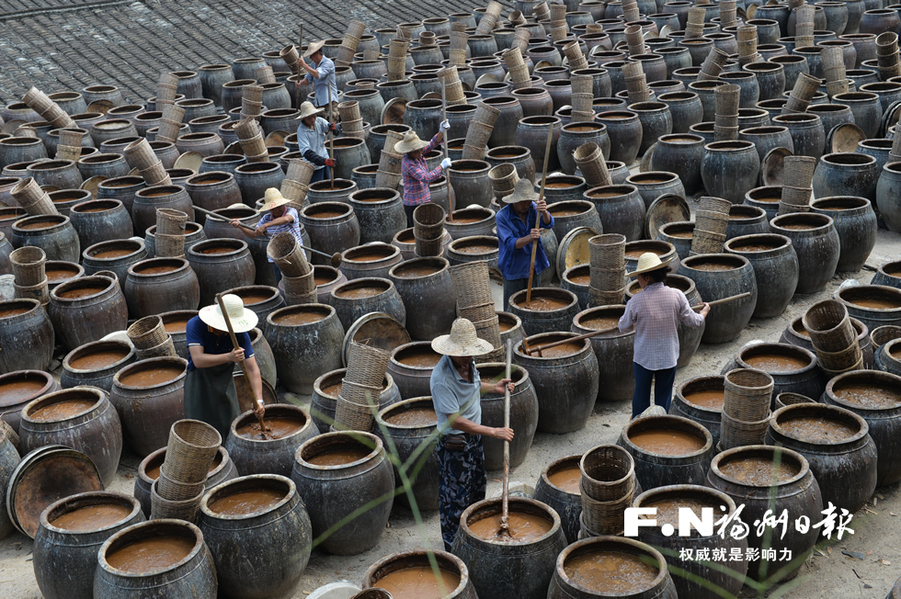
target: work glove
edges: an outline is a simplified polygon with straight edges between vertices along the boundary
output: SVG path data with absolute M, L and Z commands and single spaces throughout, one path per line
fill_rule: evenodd
M 329 159 L 325 159 L 324 164 L 327 166 L 331 167 L 335 167 L 335 163 L 334 159 L 328 158 Z
M 440 123 L 439 127 L 442 132 L 445 132 L 450 129 L 450 125 L 449 121 L 445 120 Z
M 452 162 L 449 158 L 444 158 L 441 162 L 440 164 L 441 168 L 445 170 L 449 168 L 451 166 Z

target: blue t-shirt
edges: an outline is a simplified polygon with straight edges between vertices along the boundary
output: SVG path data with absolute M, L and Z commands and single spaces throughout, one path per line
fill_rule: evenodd
M 229 353 L 234 349 L 228 332 L 224 331 L 219 334 L 210 332 L 208 325 L 201 320 L 198 315 L 189 320 L 186 326 L 186 339 L 188 347 L 195 345 L 203 346 L 204 353 L 213 355 Z M 245 352 L 245 359 L 249 359 L 254 354 L 249 333 L 236 333 L 236 339 Z M 187 370 L 191 371 L 197 369 L 189 356 Z
M 498 265 L 504 280 L 528 279 L 531 262 L 532 242 L 528 243 L 524 247 L 516 249 L 515 244 L 518 239 L 528 235 L 537 217 L 537 210 L 533 202 L 528 212 L 525 222 L 514 212 L 512 205 L 507 204 L 496 214 L 497 235 L 499 242 L 499 256 Z M 535 264 L 535 271 L 537 275 L 550 265 L 542 244 L 539 242 Z M 542 217 L 539 228 L 549 229 L 553 227 L 554 220 L 552 216 L 550 224 L 545 224 Z
M 477 424 L 481 424 L 481 409 L 480 400 L 481 378 L 473 362 L 471 368 L 473 381 L 469 382 L 462 378 L 454 366 L 449 356 L 443 356 L 433 370 L 430 380 L 430 389 L 438 420 L 437 428 L 443 434 L 458 435 L 464 432 L 451 428 L 448 417 L 456 414 Z

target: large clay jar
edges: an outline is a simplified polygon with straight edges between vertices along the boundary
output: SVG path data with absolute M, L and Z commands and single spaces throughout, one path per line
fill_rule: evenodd
M 799 272 L 796 293 L 804 294 L 822 291 L 835 273 L 840 253 L 840 241 L 831 218 L 823 214 L 803 213 L 791 213 L 775 217 L 770 224 L 772 232 L 790 238 L 798 258 Z
M 688 133 L 680 133 L 662 136 L 658 139 L 650 161 L 650 169 L 656 171 L 671 172 L 679 176 L 687 194 L 694 194 L 705 188 L 701 175 L 701 165 L 705 156 L 704 140 L 701 136 Z
M 573 154 L 577 148 L 586 143 L 596 143 L 605 157 L 610 155 L 611 142 L 605 124 L 593 122 L 572 122 L 562 126 L 560 138 L 557 144 L 557 156 L 563 172 L 570 175 L 576 172 L 577 166 Z
M 642 128 L 641 143 L 639 147 L 639 154 L 644 155 L 660 136 L 672 134 L 673 130 L 673 117 L 666 103 L 655 101 L 629 104 L 629 110 L 637 115 Z
M 328 299 L 328 304 L 335 308 L 337 316 L 345 329 L 349 329 L 359 318 L 373 312 L 382 312 L 391 316 L 403 326 L 406 322 L 406 314 L 403 302 L 394 285 L 390 280 L 377 277 L 365 277 L 352 280 L 340 285 L 333 290 Z
M 456 160 L 447 170 L 447 176 L 450 184 L 459 202 L 462 203 L 462 198 L 466 199 L 467 205 L 474 204 L 484 207 L 488 206 L 493 196 L 491 184 L 488 174 L 491 168 L 489 164 L 482 160 Z
M 93 597 L 94 577 L 98 559 L 98 549 L 112 535 L 126 527 L 145 521 L 139 502 L 134 498 L 121 493 L 105 491 L 81 493 L 65 497 L 47 506 L 35 535 L 34 554 L 34 569 L 36 581 L 44 599 L 87 599 Z
M 767 444 L 787 447 L 796 451 L 808 460 L 810 468 L 820 485 L 824 504 L 830 504 L 853 513 L 865 505 L 876 488 L 877 476 L 877 451 L 875 443 L 869 434 L 869 425 L 862 417 L 848 410 L 835 406 L 802 403 L 787 406 L 778 410 L 771 418 L 766 438 Z
M 197 310 L 200 302 L 200 288 L 197 276 L 186 259 L 180 258 L 155 258 L 141 261 L 130 266 L 124 284 L 124 292 L 131 315 L 136 318 L 180 310 Z
M 536 166 L 544 164 L 547 139 L 549 131 L 552 137 L 551 153 L 548 158 L 548 172 L 560 170 L 561 166 L 554 150 L 561 134 L 562 123 L 559 117 L 553 116 L 534 116 L 522 118 L 517 126 L 515 137 L 515 144 L 529 149 Z
M 397 497 L 399 502 L 408 507 L 414 506 L 421 511 L 434 511 L 438 509 L 439 470 L 437 456 L 435 451 L 437 418 L 431 397 L 420 397 L 399 402 L 381 409 L 375 418 L 374 432 L 383 439 L 396 455 L 399 461 L 395 465 L 395 483 L 400 492 Z M 403 490 L 408 481 L 409 489 Z
M 826 384 L 826 378 L 818 365 L 817 359 L 813 351 L 799 346 L 786 343 L 759 343 L 740 350 L 733 361 L 729 362 L 720 372 L 724 375 L 735 368 L 752 368 L 765 372 L 771 376 L 774 382 L 772 395 L 774 407 L 776 397 L 781 393 L 794 393 L 813 398 L 821 396 Z
M 834 153 L 821 156 L 815 170 L 813 181 L 814 197 L 819 198 L 838 196 L 852 196 L 863 197 L 873 202 L 876 198 L 876 187 L 879 176 L 879 172 L 876 159 L 869 155 L 857 153 Z
M 651 489 L 676 484 L 699 484 L 704 482 L 710 458 L 715 452 L 711 434 L 701 425 L 689 419 L 670 415 L 638 417 L 629 422 L 623 429 L 617 444 L 625 449 L 633 458 L 636 478 L 642 489 Z
M 599 372 L 604 384 L 599 385 L 596 400 L 601 401 L 623 401 L 631 398 L 634 392 L 635 384 L 633 369 L 634 330 L 623 333 L 617 329 L 591 338 L 591 345 L 597 359 Z M 581 311 L 573 318 L 571 328 L 572 332 L 580 335 L 617 327 L 618 320 L 625 311 L 625 306 L 600 306 Z
M 214 560 L 221 595 L 228 598 L 270 597 L 291 595 L 297 585 L 309 560 L 312 543 L 312 531 L 309 517 L 295 485 L 289 478 L 275 475 L 258 475 L 242 477 L 219 485 L 202 499 L 200 505 L 200 527 Z M 241 505 L 242 501 L 264 498 L 268 500 L 265 507 Z
M 326 373 L 315 380 L 310 409 L 310 415 L 319 432 L 324 433 L 328 432 L 335 421 L 338 396 L 343 386 L 343 380 L 346 374 L 346 367 Z M 378 409 L 381 410 L 402 400 L 400 392 L 391 374 L 386 373 L 379 396 Z
M 645 205 L 635 185 L 624 184 L 598 187 L 587 190 L 583 195 L 584 199 L 593 202 L 600 217 L 604 233 L 619 233 L 625 236 L 627 241 L 641 240 L 646 210 Z
M 885 165 L 877 183 L 876 202 L 879 213 L 889 230 L 896 233 L 901 233 L 901 162 L 890 162 Z
M 635 112 L 628 110 L 616 110 L 599 113 L 596 117 L 597 121 L 606 125 L 611 144 L 609 160 L 623 162 L 628 165 L 632 164 L 638 156 L 643 140 L 642 134 L 643 128 L 638 116 Z
M 374 241 L 390 243 L 396 233 L 406 227 L 406 219 L 400 194 L 395 190 L 384 188 L 371 188 L 357 191 L 351 194 L 349 201 L 359 222 L 361 234 L 360 243 L 364 244 Z
M 319 434 L 318 428 L 304 408 L 290 404 L 271 404 L 266 406 L 264 421 L 273 433 L 265 438 L 260 435 L 258 422 L 254 414 L 249 411 L 240 415 L 231 423 L 228 435 L 223 444 L 236 468 L 243 475 L 271 474 L 284 476 L 291 473 L 296 450 L 306 441 Z
M 101 340 L 85 344 L 68 353 L 63 360 L 60 384 L 63 389 L 75 387 L 88 386 L 100 388 L 109 393 L 111 389 L 114 375 L 125 366 L 135 361 L 136 357 L 134 348 L 129 342 L 110 340 L 105 341 Z
M 667 599 L 676 599 L 678 595 L 672 579 L 667 569 L 667 562 L 659 551 L 651 546 L 633 539 L 610 536 L 583 539 L 566 547 L 557 558 L 554 575 L 547 592 L 547 599 L 598 599 L 602 597 L 617 597 Z M 592 564 L 610 559 L 623 560 L 621 568 L 631 578 L 636 571 L 641 572 L 641 582 L 623 584 L 613 577 L 592 575 Z M 586 573 L 579 576 L 583 567 Z
M 430 340 L 449 331 L 455 314 L 456 304 L 456 294 L 449 272 L 449 265 L 446 259 L 439 257 L 428 257 L 412 259 L 394 266 L 389 270 L 389 278 L 394 284 L 404 304 L 406 320 L 406 328 L 414 340 Z
M 19 450 L 24 454 L 46 445 L 63 445 L 77 450 L 88 456 L 96 467 L 105 485 L 111 484 L 114 480 L 122 449 L 122 429 L 119 416 L 110 401 L 106 391 L 93 387 L 79 387 L 44 395 L 25 406 L 21 413 Z
M 16 299 L 15 300 L 0 302 L 0 346 L 7 348 L 17 348 L 17 350 L 0 352 L 0 375 L 19 370 L 47 370 L 52 358 L 54 346 L 54 329 L 50 318 L 45 309 L 37 299 Z
M 576 454 L 563 457 L 553 461 L 543 470 L 535 486 L 535 491 L 533 498 L 549 506 L 560 516 L 562 528 L 568 542 L 574 542 L 578 540 L 580 528 L 580 518 L 582 510 L 580 487 L 581 472 L 579 465 L 582 458 L 582 454 Z
M 509 311 L 521 319 L 526 336 L 564 330 L 570 325 L 574 316 L 578 313 L 579 309 L 577 298 L 574 294 L 563 289 L 548 287 L 538 287 L 531 290 L 531 301 L 527 301 L 528 290 L 523 290 L 512 295 L 509 299 Z
M 41 215 L 26 217 L 15 222 L 12 227 L 11 239 L 12 245 L 16 248 L 27 246 L 33 246 L 41 248 L 45 253 L 48 260 L 55 261 L 78 262 L 80 254 L 80 245 L 77 232 L 72 225 L 68 216 L 55 215 Z
M 734 238 L 726 242 L 724 251 L 742 256 L 749 261 L 753 269 L 759 296 L 753 314 L 755 318 L 771 318 L 781 315 L 789 304 L 798 284 L 799 264 L 797 255 L 790 239 L 782 235 L 770 234 L 754 234 Z
M 778 515 L 787 510 L 792 521 L 803 516 L 809 518 L 811 522 L 819 522 L 824 506 L 819 486 L 805 458 L 794 450 L 761 445 L 750 445 L 726 450 L 713 458 L 707 477 L 707 485 L 727 494 L 739 505 L 745 504 L 741 519 L 747 523 L 762 519 L 767 509 Z M 749 548 L 776 550 L 776 558 L 749 562 L 748 575 L 755 580 L 783 580 L 795 577 L 816 543 L 821 529 L 811 527 L 804 533 L 794 530 L 784 536 L 776 534 L 762 536 L 751 534 L 747 536 Z M 788 565 L 777 558 L 782 550 L 788 550 L 793 559 Z
M 390 583 L 386 579 L 392 574 L 409 570 L 432 569 L 433 559 L 442 572 L 447 574 L 449 583 L 457 585 L 453 588 L 440 588 L 435 578 L 423 578 L 424 592 L 434 591 L 447 599 L 477 599 L 478 596 L 471 580 L 467 566 L 460 558 L 450 552 L 419 549 L 392 554 L 375 562 L 365 573 L 362 585 L 365 591 L 353 596 L 357 599 L 385 599 L 391 595 L 383 589 Z M 400 573 L 402 580 L 405 574 Z
M 705 427 L 712 435 L 714 446 L 718 445 L 720 436 L 722 412 L 724 401 L 724 376 L 703 376 L 686 380 L 675 388 L 669 410 L 670 414 L 687 418 Z
M 563 344 L 542 352 L 542 356 L 526 353 L 522 342 L 514 347 L 514 361 L 529 372 L 537 393 L 539 405 L 538 430 L 558 434 L 575 431 L 584 427 L 594 406 L 599 384 L 597 359 L 588 339 Z M 577 336 L 573 333 L 553 332 L 532 336 L 527 339 L 530 348 L 559 341 L 565 341 Z
M 703 254 L 686 258 L 679 266 L 678 273 L 692 279 L 704 301 L 708 302 L 749 292 L 751 296 L 712 307 L 706 319 L 703 342 L 712 344 L 729 342 L 737 338 L 750 320 L 757 303 L 758 291 L 753 269 L 749 261 L 742 256 L 731 254 Z
M 545 504 L 530 498 L 513 497 L 509 499 L 510 524 L 511 539 L 499 538 L 498 526 L 504 506 L 500 497 L 480 501 L 468 507 L 461 516 L 460 526 L 453 545 L 453 551 L 467 566 L 476 591 L 483 597 L 499 597 L 508 594 L 523 599 L 545 599 L 548 595 L 548 586 L 553 576 L 557 555 L 565 548 L 567 543 L 559 515 Z M 521 523 L 522 529 L 517 530 L 516 523 Z
M 192 200 L 185 188 L 179 185 L 166 185 L 143 188 L 135 192 L 132 210 L 132 216 L 136 231 L 142 233 L 148 228 L 156 224 L 156 210 L 162 208 L 169 208 L 178 210 L 187 213 L 190 221 L 194 221 L 194 213 Z
M 376 546 L 387 524 L 393 503 L 395 487 L 393 469 L 387 458 L 381 439 L 369 433 L 356 431 L 352 433 L 337 432 L 321 435 L 304 443 L 297 451 L 291 476 L 309 512 L 314 538 L 321 537 L 327 530 L 332 532 L 321 544 L 322 549 L 333 555 L 356 555 Z
M 171 425 L 184 418 L 184 385 L 187 372 L 187 360 L 174 357 L 157 357 L 133 363 L 119 371 L 114 378 L 110 399 L 121 419 L 124 440 L 132 450 L 142 458 L 167 444 Z
M 756 184 L 760 166 L 760 162 L 754 144 L 749 141 L 738 140 L 713 142 L 705 146 L 705 155 L 700 168 L 704 186 L 708 194 L 728 200 L 734 204 L 739 204 L 743 202 L 745 192 Z
M 273 351 L 281 385 L 294 394 L 311 394 L 315 380 L 321 375 L 342 366 L 341 349 L 344 337 L 344 329 L 334 309 L 330 306 L 318 304 L 305 304 L 282 308 L 270 314 L 265 324 L 264 333 Z
M 538 421 L 538 399 L 528 371 L 514 364 L 511 368 L 511 377 L 515 386 L 514 390 L 510 395 L 510 426 L 518 432 L 510 444 L 510 466 L 515 467 L 523 462 L 532 444 Z M 482 424 L 491 427 L 504 427 L 504 394 L 492 392 L 483 393 L 481 400 L 482 416 Z M 498 470 L 503 468 L 504 442 L 496 439 L 484 437 L 483 442 L 485 453 L 486 470 Z M 505 376 L 505 365 L 501 363 L 480 363 L 477 368 L 483 381 L 499 380 Z
M 864 197 L 846 196 L 823 197 L 813 201 L 811 205 L 811 212 L 827 215 L 832 218 L 840 241 L 840 253 L 836 270 L 842 272 L 857 272 L 862 268 L 876 244 L 877 219 L 870 200 Z
M 793 141 L 794 155 L 804 155 L 819 159 L 823 152 L 826 140 L 826 134 L 821 119 L 817 115 L 808 113 L 778 115 L 772 118 L 773 126 L 784 126 L 788 128 Z
M 300 219 L 305 229 L 309 233 L 311 246 L 325 253 L 330 254 L 341 252 L 360 244 L 361 234 L 360 224 L 351 206 L 342 202 L 322 202 L 306 206 L 301 210 Z M 312 261 L 317 264 L 327 264 L 329 259 L 316 254 L 312 256 Z
M 100 276 L 91 276 L 71 280 L 56 287 L 50 294 L 49 314 L 58 338 L 67 351 L 89 342 L 98 340 L 112 332 L 124 330 L 127 324 L 128 311 L 125 298 L 117 282 L 109 278 Z
M 253 285 L 256 273 L 256 269 L 246 241 L 231 239 L 211 239 L 192 246 L 187 252 L 188 261 L 197 276 L 200 288 L 200 304 L 204 306 L 213 304 L 217 294 L 232 288 Z

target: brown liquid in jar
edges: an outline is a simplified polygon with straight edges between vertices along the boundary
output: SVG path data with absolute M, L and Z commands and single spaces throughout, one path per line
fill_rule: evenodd
M 759 252 L 772 250 L 780 246 L 762 245 L 744 245 L 740 246 L 733 246 L 733 249 L 740 252 Z
M 668 498 L 660 500 L 644 503 L 640 506 L 647 508 L 656 508 L 657 512 L 655 518 L 658 527 L 666 524 L 670 524 L 678 530 L 679 522 L 679 508 L 686 508 L 690 509 L 700 518 L 703 508 L 713 508 L 715 517 L 719 512 L 719 505 L 714 503 L 695 499 L 683 498 Z
M 470 217 L 468 216 L 460 217 L 454 216 L 452 224 L 471 224 L 485 220 L 487 220 L 487 218 L 483 216 Z
M 521 309 L 541 312 L 552 311 L 566 308 L 569 304 L 569 302 L 547 297 L 537 297 L 528 302 L 522 300 L 517 304 Z
M 435 410 L 430 408 L 412 408 L 404 410 L 391 415 L 385 419 L 388 423 L 399 426 L 437 426 L 437 416 Z
M 38 380 L 20 380 L 3 383 L 0 387 L 0 401 L 5 404 L 17 403 L 23 400 L 33 398 L 45 387 L 46 381 L 40 379 Z
M 29 418 L 36 421 L 53 421 L 62 420 L 73 417 L 86 411 L 93 407 L 97 402 L 93 400 L 73 399 L 52 404 L 30 413 Z
M 322 286 L 330 283 L 337 278 L 329 274 L 314 274 L 314 281 L 316 286 Z
M 797 370 L 805 368 L 810 365 L 810 362 L 796 357 L 776 354 L 765 354 L 743 359 L 749 366 L 767 372 L 785 372 Z
M 383 287 L 354 287 L 347 289 L 337 290 L 336 295 L 341 298 L 352 299 L 361 299 L 378 295 L 386 291 Z
M 582 274 L 580 275 L 572 275 L 568 276 L 569 281 L 576 285 L 581 285 L 586 286 L 590 285 L 590 274 Z
M 514 328 L 515 324 L 516 323 L 508 322 L 503 320 L 499 320 L 499 328 L 500 332 L 505 332 L 510 330 Z
M 431 266 L 414 266 L 412 267 L 407 267 L 401 270 L 395 272 L 395 276 L 402 278 L 414 278 L 428 276 L 434 274 L 441 269 Z
M 816 228 L 816 227 L 808 225 L 800 224 L 792 224 L 790 225 L 780 225 L 781 228 L 791 230 L 810 230 Z
M 164 328 L 167 333 L 182 333 L 186 331 L 186 326 L 191 317 L 186 317 L 184 318 L 174 319 L 172 320 L 164 321 Z
M 510 537 L 499 536 L 502 513 L 498 513 L 469 523 L 469 528 L 474 535 L 482 539 L 503 541 L 522 542 L 532 541 L 541 537 L 551 530 L 552 524 L 546 518 L 536 515 L 509 510 L 508 518 Z
M 129 352 L 122 350 L 105 350 L 88 354 L 70 361 L 68 365 L 72 368 L 82 370 L 94 370 L 109 366 L 118 362 L 125 358 Z
M 361 460 L 371 454 L 372 450 L 365 448 L 352 447 L 354 448 L 330 450 L 307 459 L 305 460 L 313 465 L 322 466 L 338 466 L 352 463 Z
M 263 420 L 267 430 L 267 436 L 262 435 L 259 422 L 255 420 L 247 424 L 237 427 L 236 431 L 239 436 L 250 439 L 255 439 L 260 440 L 264 439 L 271 440 L 284 438 L 299 431 L 304 426 L 305 422 L 297 418 L 283 417 L 264 417 Z
M 346 212 L 330 211 L 324 211 L 311 214 L 306 214 L 307 217 L 317 219 L 324 219 L 335 218 L 343 216 L 347 213 Z
M 180 267 L 172 266 L 149 266 L 136 271 L 141 275 L 151 275 L 164 274 L 172 272 L 178 269 Z
M 692 231 L 678 231 L 676 232 L 667 232 L 666 234 L 671 237 L 685 239 L 689 239 L 693 237 Z
M 76 271 L 65 269 L 49 269 L 44 272 L 50 284 L 57 283 L 71 279 L 76 276 Z
M 567 217 L 571 217 L 579 215 L 583 213 L 583 211 L 575 210 L 568 210 L 562 209 L 554 210 L 550 208 L 549 209 L 554 218 Z
M 498 252 L 498 246 L 480 245 L 467 245 L 465 246 L 458 246 L 454 247 L 454 251 L 466 254 L 483 254 L 485 253 Z
M 232 253 L 238 251 L 237 249 L 228 247 L 215 247 L 213 248 L 202 249 L 198 251 L 205 255 L 219 255 Z
M 901 305 L 897 302 L 883 299 L 873 298 L 862 298 L 858 299 L 848 300 L 855 305 L 864 308 L 876 310 L 889 310 L 898 309 Z
M 81 287 L 75 289 L 65 290 L 61 292 L 57 291 L 58 296 L 69 299 L 80 299 L 97 295 L 105 291 L 105 288 L 97 287 Z
M 439 583 L 433 570 L 428 566 L 416 566 L 393 571 L 376 582 L 373 586 L 388 591 L 394 599 L 441 599 L 456 590 L 460 583 L 460 575 L 439 568 L 442 583 Z
M 692 434 L 674 430 L 648 430 L 629 435 L 629 440 L 637 446 L 649 452 L 674 456 L 688 455 L 703 449 L 705 444 L 703 440 Z
M 130 515 L 132 511 L 130 507 L 114 504 L 97 504 L 76 509 L 66 513 L 51 522 L 53 526 L 73 532 L 92 531 L 102 529 L 122 521 Z
M 120 384 L 131 387 L 148 387 L 167 383 L 176 379 L 185 371 L 181 368 L 169 367 L 160 367 L 134 371 L 119 378 Z
M 406 352 L 397 358 L 397 361 L 407 366 L 422 368 L 434 368 L 438 363 L 442 356 L 430 349 L 424 349 L 417 352 Z
M 274 295 L 268 294 L 255 294 L 247 293 L 249 294 L 240 295 L 242 301 L 245 306 L 250 305 L 258 304 L 272 299 Z
M 733 270 L 735 267 L 726 264 L 712 263 L 704 263 L 695 265 L 695 264 L 690 265 L 690 268 L 697 270 L 710 272 L 719 271 L 726 271 Z
M 898 390 L 860 384 L 855 385 L 847 384 L 840 387 L 833 387 L 833 393 L 838 399 L 870 409 L 883 409 L 894 408 L 901 404 L 901 391 Z
M 571 343 L 566 343 L 550 348 L 543 349 L 539 357 L 548 358 L 557 358 L 570 356 L 578 353 L 583 350 L 584 346 L 578 342 Z M 536 357 L 538 352 L 534 352 L 531 357 Z
M 580 488 L 581 472 L 578 466 L 563 468 L 552 473 L 547 476 L 550 483 L 555 487 L 566 492 L 574 494 L 580 494 Z
M 18 228 L 24 230 L 34 230 L 47 229 L 57 225 L 57 223 L 50 223 L 40 222 L 38 223 L 29 223 L 22 225 L 18 225 Z
M 564 564 L 564 572 L 571 581 L 590 590 L 609 594 L 620 593 L 634 594 L 651 587 L 659 572 L 656 568 L 642 561 L 638 555 L 617 551 L 598 551 L 569 558 Z
M 178 536 L 159 536 L 140 540 L 129 544 L 107 555 L 106 559 L 110 566 L 116 569 L 138 574 L 143 574 L 166 568 L 181 561 L 189 555 L 195 546 L 195 539 Z
M 619 318 L 615 317 L 595 317 L 588 319 L 584 319 L 579 322 L 581 327 L 595 330 L 602 330 L 618 327 Z
M 802 417 L 778 423 L 791 436 L 802 440 L 817 443 L 832 443 L 844 440 L 858 433 L 858 428 L 849 426 L 841 422 L 818 417 Z
M 13 316 L 20 315 L 24 314 L 28 312 L 33 308 L 28 307 L 26 308 L 16 308 L 10 309 L 0 310 L 0 318 L 5 318 Z
M 732 460 L 725 464 L 720 464 L 720 470 L 722 474 L 729 477 L 754 486 L 768 486 L 787 481 L 796 476 L 801 471 L 796 467 L 783 461 L 778 464 L 770 459 L 755 457 Z
M 692 404 L 697 406 L 715 410 L 722 410 L 724 403 L 724 390 L 710 390 L 708 391 L 701 391 L 688 394 L 684 396 L 685 400 Z
M 308 324 L 320 321 L 326 318 L 326 315 L 315 311 L 309 312 L 295 312 L 278 316 L 274 319 L 279 325 L 286 326 L 294 326 Z
M 285 498 L 285 493 L 277 490 L 263 488 L 239 492 L 224 497 L 209 505 L 211 510 L 221 515 L 228 516 L 243 516 L 263 512 L 276 505 Z
M 384 259 L 389 257 L 389 255 L 384 253 L 370 253 L 368 254 L 358 254 L 351 256 L 344 257 L 347 260 L 353 262 L 372 262 Z

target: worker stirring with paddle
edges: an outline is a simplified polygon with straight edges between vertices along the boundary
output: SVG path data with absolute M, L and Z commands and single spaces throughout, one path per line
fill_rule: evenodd
M 700 312 L 695 314 L 682 290 L 666 286 L 664 282 L 674 255 L 662 262 L 656 253 L 648 252 L 641 255 L 635 271 L 628 273 L 628 277 L 637 277 L 641 290 L 626 305 L 625 311 L 618 323 L 619 330 L 623 333 L 635 328 L 633 363 L 635 382 L 632 406 L 632 419 L 649 407 L 652 379 L 654 383 L 655 404 L 669 411 L 679 352 L 678 326 L 680 322 L 692 328 L 701 327 L 711 307 L 706 303 L 701 304 Z
M 265 203 L 260 211 L 266 213 L 258 222 L 256 227 L 253 231 L 243 230 L 246 236 L 252 238 L 267 235 L 271 237 L 283 232 L 290 232 L 296 239 L 299 245 L 303 245 L 302 232 L 299 223 L 299 218 L 297 209 L 286 205 L 291 202 L 283 196 L 277 188 L 268 188 L 265 193 Z M 274 272 L 277 285 L 282 279 L 282 273 L 271 257 L 268 257 L 269 262 Z M 240 228 L 242 223 L 236 218 L 230 221 L 231 227 Z
M 450 127 L 449 122 L 445 120 L 440 123 L 438 133 L 428 142 L 422 141 L 414 131 L 407 131 L 403 139 L 395 144 L 395 151 L 403 155 L 402 162 L 403 204 L 407 220 L 407 227 L 413 227 L 413 212 L 417 206 L 431 201 L 429 185 L 439 178 L 446 169 L 452 164 L 449 158 L 444 158 L 436 169 L 429 171 L 423 154 L 431 152 L 442 143 L 445 133 Z
M 264 412 L 261 374 L 255 359 L 250 337 L 248 333 L 258 322 L 257 314 L 245 308 L 240 297 L 231 293 L 220 296 L 224 309 L 218 304 L 203 307 L 186 325 L 186 338 L 190 356 L 187 367 L 184 395 L 185 417 L 205 422 L 216 428 L 224 439 L 228 435 L 231 424 L 240 413 L 234 377 L 234 364 L 244 362 L 245 372 L 255 399 L 254 412 L 260 419 Z M 229 331 L 229 323 L 238 343 L 234 345 Z
M 326 41 L 322 40 L 311 43 L 308 48 L 299 59 L 298 64 L 300 69 L 306 72 L 305 79 L 314 85 L 314 99 L 317 107 L 324 108 L 328 106 L 330 102 L 336 105 L 332 108 L 337 109 L 337 104 L 334 99 L 339 98 L 336 80 L 336 71 L 334 62 L 323 54 L 322 49 Z M 308 64 L 304 59 L 309 57 L 311 64 Z
M 497 214 L 496 219 L 499 254 L 498 265 L 504 280 L 503 310 L 507 310 L 511 295 L 528 288 L 532 254 L 532 243 L 538 244 L 534 267 L 536 276 L 550 265 L 541 241 L 541 228 L 553 228 L 554 218 L 549 212 L 545 200 L 540 200 L 529 179 L 520 179 L 516 184 L 513 193 L 503 198 L 505 205 Z M 541 217 L 539 228 L 532 228 L 540 213 Z
M 513 392 L 514 384 L 508 377 L 495 384 L 482 382 L 472 357 L 493 351 L 491 344 L 477 337 L 474 325 L 467 319 L 457 319 L 453 322 L 450 334 L 437 337 L 431 343 L 432 349 L 443 356 L 433 370 L 430 380 L 430 389 L 438 421 L 439 440 L 436 449 L 439 466 L 439 508 L 442 537 L 446 550 L 450 551 L 463 511 L 472 504 L 485 498 L 487 480 L 484 462 L 483 435 L 511 442 L 514 436 L 513 429 L 488 427 L 481 424 L 481 392 L 504 393 L 506 388 Z

